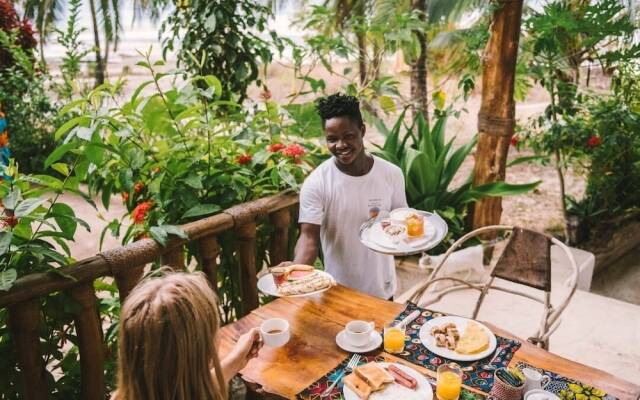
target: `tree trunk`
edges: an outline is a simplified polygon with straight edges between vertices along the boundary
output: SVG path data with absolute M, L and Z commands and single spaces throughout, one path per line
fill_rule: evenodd
M 94 50 L 96 59 L 95 82 L 96 87 L 104 83 L 104 67 L 101 52 L 100 44 L 99 31 L 96 9 L 94 0 L 89 0 L 89 2 L 92 20 L 94 37 Z
M 360 84 L 364 85 L 367 79 L 367 61 L 366 32 L 361 29 L 362 28 L 357 28 L 355 33 L 356 33 L 358 49 L 359 74 L 360 76 Z M 364 12 L 364 1 L 358 1 L 354 9 L 359 21 L 363 22 L 365 17 Z
M 410 83 L 411 99 L 413 106 L 413 110 L 414 118 L 418 111 L 421 111 L 426 119 L 428 120 L 429 111 L 428 110 L 427 69 L 426 61 L 427 59 L 427 41 L 425 33 L 421 31 L 415 31 L 419 43 L 420 49 L 417 59 L 412 63 L 411 68 Z M 412 10 L 418 10 L 424 13 L 426 10 L 426 0 L 412 0 Z M 421 13 L 421 19 L 425 20 L 425 15 Z
M 479 135 L 474 168 L 474 187 L 490 182 L 504 181 L 508 151 L 515 124 L 515 104 L 513 99 L 516 63 L 518 48 L 523 0 L 499 0 L 499 7 L 493 12 L 490 37 L 484 52 L 481 107 L 478 116 L 478 127 Z M 484 226 L 500 223 L 502 208 L 502 197 L 491 197 L 479 201 L 472 207 L 470 218 L 474 229 Z

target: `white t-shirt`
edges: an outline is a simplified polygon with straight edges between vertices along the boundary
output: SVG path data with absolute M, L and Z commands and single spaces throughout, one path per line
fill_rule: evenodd
M 396 288 L 395 264 L 393 256 L 385 255 L 373 251 L 362 245 L 358 238 L 359 228 L 363 223 L 382 210 L 388 211 L 401 207 L 407 207 L 404 178 L 400 168 L 380 158 L 374 156 L 374 164 L 370 171 L 362 176 L 350 176 L 340 171 L 336 165 L 333 157 L 316 168 L 305 180 L 300 193 L 300 203 L 299 222 L 321 225 L 321 240 L 325 269 L 341 284 L 386 299 L 394 295 Z

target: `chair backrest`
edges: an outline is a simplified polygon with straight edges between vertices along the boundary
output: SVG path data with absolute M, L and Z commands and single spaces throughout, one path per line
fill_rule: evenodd
M 551 291 L 551 238 L 541 233 L 526 229 L 514 227 L 508 242 L 490 275 L 500 278 L 528 286 L 548 292 Z

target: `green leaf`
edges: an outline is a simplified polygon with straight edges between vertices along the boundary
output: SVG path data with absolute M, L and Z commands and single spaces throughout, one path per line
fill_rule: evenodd
M 216 15 L 215 13 L 211 13 L 205 21 L 204 23 L 204 27 L 205 31 L 209 33 L 213 33 L 216 29 L 217 24 Z
M 9 231 L 3 231 L 1 232 L 0 233 L 0 256 L 5 254 L 9 251 L 11 243 L 13 237 L 13 233 Z
M 14 268 L 0 272 L 0 291 L 8 291 L 13 285 L 17 278 L 17 272 Z
M 51 164 L 51 168 L 65 176 L 65 177 L 69 175 L 69 168 L 67 164 L 61 163 L 56 163 L 52 165 Z
M 384 112 L 388 114 L 396 111 L 396 105 L 393 99 L 389 96 L 380 96 L 378 100 L 381 107 Z
M 150 228 L 149 232 L 152 238 L 162 246 L 165 246 L 168 238 L 167 232 L 163 229 L 160 227 L 156 226 Z
M 51 209 L 51 214 L 63 233 L 67 239 L 72 240 L 75 234 L 77 227 L 77 223 L 75 219 L 75 214 L 73 210 L 69 205 L 62 203 L 55 203 Z
M 533 156 L 527 156 L 519 157 L 509 162 L 506 166 L 509 167 L 523 163 L 526 163 L 534 161 L 544 161 L 549 159 L 550 158 L 546 156 L 537 155 Z
M 185 179 L 185 183 L 189 186 L 195 189 L 203 189 L 202 181 L 200 177 L 196 174 L 191 174 Z
M 186 233 L 178 226 L 172 225 L 161 225 L 160 228 L 164 229 L 167 234 L 176 236 L 183 239 L 188 239 L 188 237 Z
M 20 218 L 29 215 L 48 199 L 31 198 L 23 201 L 18 204 L 14 211 L 15 217 Z
M 6 209 L 12 210 L 15 209 L 17 203 L 21 195 L 21 192 L 19 188 L 15 188 L 11 191 L 2 199 L 3 205 Z
M 54 134 L 54 137 L 56 141 L 58 140 L 67 133 L 73 128 L 80 124 L 85 124 L 90 122 L 90 117 L 86 116 L 80 116 L 72 119 L 68 121 L 58 128 Z
M 211 204 L 200 204 L 193 207 L 183 214 L 182 219 L 192 218 L 198 216 L 210 215 L 221 210 L 221 208 L 219 205 Z
M 54 177 L 46 175 L 29 175 L 23 177 L 23 180 L 53 189 L 57 191 L 63 189 L 64 185 L 62 181 Z
M 99 165 L 102 163 L 104 151 L 103 147 L 95 144 L 88 144 L 85 149 L 85 154 L 88 160 L 94 164 Z
M 77 147 L 77 144 L 72 142 L 58 146 L 46 159 L 44 164 L 45 168 L 47 168 L 57 161 L 61 159 L 68 151 L 73 149 Z

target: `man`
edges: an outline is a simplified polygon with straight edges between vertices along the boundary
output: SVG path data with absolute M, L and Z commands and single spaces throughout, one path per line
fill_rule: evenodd
M 386 299 L 391 299 L 396 289 L 395 263 L 393 257 L 374 252 L 360 243 L 358 235 L 360 226 L 369 219 L 377 216 L 379 212 L 407 206 L 403 173 L 398 167 L 380 158 L 368 154 L 364 148 L 363 138 L 366 130 L 361 115 L 358 101 L 355 97 L 337 94 L 317 100 L 317 109 L 321 118 L 328 148 L 333 157 L 320 165 L 307 177 L 301 190 L 299 220 L 301 233 L 295 248 L 294 264 L 314 264 L 322 245 L 325 269 L 341 284 Z

